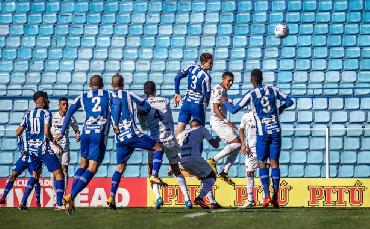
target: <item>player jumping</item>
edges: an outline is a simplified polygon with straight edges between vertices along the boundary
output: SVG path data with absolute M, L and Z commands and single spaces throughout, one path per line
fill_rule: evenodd
M 32 176 L 27 183 L 27 186 L 23 197 L 20 204 L 19 209 L 27 209 L 27 200 L 32 190 L 34 185 L 38 182 L 40 170 L 43 162 L 46 166 L 49 172 L 53 173 L 56 180 L 55 182 L 56 190 L 56 210 L 61 210 L 63 206 L 62 200 L 64 191 L 65 189 L 63 175 L 60 163 L 56 155 L 52 150 L 50 145 L 52 141 L 59 148 L 61 147 L 55 142 L 56 140 L 51 133 L 51 124 L 52 114 L 48 111 L 49 107 L 49 101 L 47 93 L 42 91 L 38 91 L 33 95 L 33 99 L 36 105 L 35 109 L 26 113 L 21 124 L 16 130 L 16 134 L 19 138 L 25 130 L 26 134 L 26 147 L 28 155 L 31 157 L 32 170 Z
M 166 185 L 158 176 L 159 170 L 162 163 L 163 151 L 161 145 L 154 139 L 140 132 L 135 123 L 135 113 L 134 103 L 142 107 L 145 113 L 150 112 L 150 105 L 142 98 L 135 94 L 135 93 L 123 90 L 124 84 L 124 80 L 122 76 L 117 74 L 112 77 L 112 86 L 114 89 L 113 93 L 116 95 L 119 101 L 114 114 L 114 119 L 119 123 L 114 125 L 114 129 L 116 134 L 116 146 L 117 168 L 112 177 L 112 183 L 110 196 L 107 201 L 107 203 L 111 209 L 116 209 L 115 199 L 116 193 L 120 183 L 121 178 L 126 168 L 128 160 L 136 148 L 153 151 L 153 164 L 152 173 L 149 179 L 150 182 L 159 185 Z M 162 206 L 164 201 L 158 200 L 156 205 Z
M 227 90 L 231 88 L 234 80 L 234 75 L 230 72 L 224 72 L 222 76 L 222 82 L 213 87 L 212 91 L 210 104 L 211 108 L 211 114 L 210 123 L 212 128 L 215 132 L 226 144 L 223 150 L 222 150 L 212 158 L 208 160 L 208 162 L 217 174 L 217 162 L 221 159 L 227 156 L 227 159 L 222 172 L 218 176 L 227 183 L 231 185 L 235 185 L 235 183 L 229 178 L 228 173 L 229 169 L 233 164 L 237 157 L 239 153 L 241 145 L 241 142 L 236 131 L 237 129 L 236 125 L 227 119 L 227 111 L 224 106 L 221 102 L 221 97 L 223 96 L 227 97 Z
M 205 138 L 210 143 L 213 148 L 219 148 L 220 137 L 213 138 L 209 132 L 206 128 L 202 127 L 200 121 L 193 119 L 190 123 L 190 128 L 185 130 L 178 135 L 179 145 L 180 143 L 181 150 L 179 154 L 181 164 L 185 171 L 189 172 L 190 174 L 199 178 L 202 183 L 202 187 L 199 194 L 195 199 L 194 204 L 198 205 L 202 208 L 206 209 L 210 208 L 207 204 L 204 203 L 203 199 L 206 195 L 209 200 L 210 200 L 211 204 L 211 208 L 216 209 L 221 207 L 215 200 L 212 192 L 212 188 L 216 180 L 216 175 L 210 165 L 205 161 L 201 155 L 200 146 Z
M 208 53 L 203 53 L 200 57 L 200 65 L 191 65 L 187 68 L 177 74 L 175 78 L 175 89 L 174 104 L 176 108 L 181 101 L 180 88 L 180 83 L 181 79 L 187 77 L 187 90 L 179 113 L 177 129 L 176 130 L 176 136 L 185 129 L 191 118 L 199 120 L 204 127 L 205 123 L 205 110 L 208 105 L 211 93 L 211 77 L 207 71 L 212 70 L 213 62 L 213 56 Z
M 146 101 L 152 107 L 148 113 L 143 112 L 143 115 L 138 114 L 140 124 L 143 130 L 150 130 L 150 136 L 158 141 L 161 145 L 168 159 L 171 169 L 175 176 L 185 199 L 185 206 L 188 210 L 192 208 L 192 204 L 188 194 L 188 191 L 185 178 L 181 172 L 178 164 L 179 160 L 178 154 L 179 150 L 179 146 L 175 138 L 173 118 L 169 102 L 166 98 L 156 96 L 156 84 L 152 81 L 147 81 L 144 85 L 144 92 L 147 97 Z M 157 208 L 160 208 L 159 202 L 164 203 L 160 196 L 158 184 L 153 184 L 153 188 L 157 201 Z M 152 159 L 153 154 L 149 154 L 148 161 L 148 169 L 150 175 L 153 166 Z
M 62 168 L 65 182 L 65 189 L 68 185 L 68 166 L 70 159 L 70 150 L 69 145 L 70 147 L 69 136 L 69 128 L 67 128 L 65 134 L 63 138 L 57 142 L 62 148 L 63 152 L 59 152 L 59 150 L 53 144 L 51 145 L 53 150 L 57 155 L 61 163 Z M 63 125 L 65 115 L 68 109 L 68 99 L 64 97 L 59 99 L 58 109 L 59 108 L 57 112 L 53 113 L 52 124 L 51 132 L 55 138 L 56 135 L 61 133 L 61 129 Z M 76 141 L 79 142 L 80 138 L 80 133 L 77 122 L 74 116 L 72 115 L 70 125 L 75 133 Z M 54 189 L 54 196 L 53 198 L 55 202 L 56 191 L 55 184 L 54 186 L 55 180 L 53 174 L 51 174 L 51 182 Z
M 27 152 L 27 148 L 24 143 L 23 136 L 19 136 L 18 138 L 17 136 L 17 149 L 21 152 L 21 156 L 19 157 L 13 170 L 8 179 L 8 181 L 5 188 L 1 198 L 0 199 L 0 204 L 5 204 L 6 202 L 6 198 L 8 194 L 12 188 L 15 181 L 18 177 L 20 175 L 24 172 L 23 171 L 27 169 L 31 177 L 33 173 L 33 169 L 31 160 L 35 160 L 37 158 L 31 158 L 29 154 Z M 41 207 L 41 203 L 40 198 L 41 189 L 39 181 L 38 180 L 35 184 L 36 200 L 36 205 L 37 207 Z M 41 166 L 40 169 L 37 173 L 37 177 L 39 177 L 41 173 Z
M 241 150 L 246 156 L 245 160 L 247 184 L 246 183 L 247 190 L 248 200 L 244 206 L 246 208 L 252 208 L 256 205 L 253 194 L 255 172 L 258 166 L 256 151 L 256 124 L 254 116 L 253 111 L 250 111 L 243 115 L 240 125 L 240 138 L 242 143 Z
M 262 84 L 263 80 L 262 72 L 258 69 L 254 69 L 251 73 L 251 82 L 254 88 L 254 89 L 247 93 L 237 104 L 233 105 L 228 102 L 226 97 L 223 97 L 224 104 L 227 110 L 234 114 L 249 104 L 250 104 L 256 120 L 257 132 L 257 144 L 256 146 L 257 156 L 259 163 L 259 174 L 264 192 L 263 207 L 268 207 L 271 202 L 273 208 L 279 208 L 278 197 L 280 177 L 279 161 L 281 145 L 281 130 L 278 118 L 282 112 L 293 104 L 293 100 L 288 96 L 280 91 L 277 87 Z M 270 199 L 269 184 L 269 170 L 266 166 L 266 162 L 269 157 L 272 169 L 271 173 L 273 185 L 274 193 L 272 200 Z M 284 103 L 278 107 L 277 99 Z
M 113 94 L 103 89 L 103 78 L 99 75 L 95 75 L 90 78 L 90 90 L 77 97 L 66 113 L 61 132 L 57 137 L 57 140 L 62 139 L 65 135 L 73 114 L 81 107 L 82 107 L 85 117 L 81 138 L 81 150 L 80 167 L 76 170 L 70 194 L 64 197 L 67 213 L 70 214 L 74 208 L 74 200 L 79 193 L 84 189 L 97 171 L 104 157 L 111 115 L 111 108 L 114 107 L 115 99 Z

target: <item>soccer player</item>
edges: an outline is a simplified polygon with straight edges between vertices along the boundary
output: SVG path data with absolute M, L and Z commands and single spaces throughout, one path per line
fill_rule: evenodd
M 28 155 L 27 150 L 24 144 L 23 136 L 19 136 L 18 138 L 17 136 L 17 149 L 21 152 L 21 156 L 18 159 L 12 173 L 10 175 L 7 183 L 1 198 L 0 199 L 0 204 L 5 204 L 6 202 L 6 198 L 8 194 L 12 188 L 15 181 L 18 177 L 20 175 L 24 172 L 23 171 L 27 169 L 31 177 L 33 173 L 33 169 L 31 161 L 32 159 L 29 154 Z M 39 181 L 37 180 L 35 184 L 36 200 L 36 205 L 37 207 L 41 207 L 41 203 L 40 198 L 41 189 Z M 41 173 L 41 166 L 40 168 L 37 172 L 37 176 L 39 177 Z M 36 159 L 34 158 L 33 158 L 34 161 Z
M 175 78 L 175 89 L 174 104 L 176 108 L 181 101 L 180 88 L 180 83 L 181 79 L 187 77 L 187 89 L 186 94 L 183 100 L 183 103 L 180 109 L 177 128 L 176 132 L 176 136 L 182 131 L 183 131 L 191 119 L 191 118 L 199 120 L 204 127 L 205 123 L 205 110 L 208 105 L 211 93 L 211 77 L 208 72 L 208 71 L 212 70 L 213 62 L 213 58 L 212 54 L 207 53 L 203 53 L 200 57 L 200 65 L 191 65 L 187 68 L 177 74 Z
M 53 144 L 51 145 L 53 150 L 57 155 L 61 163 L 62 167 L 66 189 L 68 185 L 68 166 L 70 158 L 70 150 L 69 145 L 70 147 L 69 136 L 69 128 L 67 128 L 66 132 L 63 138 L 57 142 L 61 146 L 63 151 L 61 153 Z M 61 129 L 63 125 L 65 115 L 68 109 L 68 99 L 65 97 L 60 97 L 58 107 L 59 108 L 57 112 L 53 113 L 52 124 L 51 131 L 54 137 L 61 133 Z M 80 138 L 80 133 L 77 122 L 74 116 L 72 116 L 70 126 L 75 132 L 76 141 L 79 142 Z M 54 196 L 53 198 L 55 202 L 56 190 L 54 184 L 55 178 L 51 173 L 51 182 L 54 189 Z
M 53 173 L 56 180 L 55 184 L 56 188 L 56 210 L 61 210 L 63 206 L 62 205 L 63 194 L 65 189 L 61 165 L 55 153 L 51 149 L 50 143 L 55 144 L 59 149 L 60 147 L 56 142 L 56 140 L 51 133 L 51 124 L 52 114 L 48 111 L 49 107 L 49 101 L 47 93 L 42 91 L 38 91 L 33 95 L 33 99 L 36 105 L 36 108 L 26 113 L 21 124 L 19 126 L 16 131 L 16 134 L 19 138 L 25 130 L 26 134 L 26 148 L 31 160 L 32 172 L 32 176 L 27 183 L 27 186 L 23 197 L 20 204 L 19 209 L 27 209 L 27 200 L 34 186 L 38 182 L 39 176 L 39 171 L 43 163 L 45 164 L 49 172 Z
M 234 75 L 230 72 L 223 72 L 221 83 L 214 86 L 212 90 L 210 105 L 211 107 L 211 114 L 210 123 L 212 128 L 215 132 L 226 144 L 223 150 L 222 150 L 212 158 L 208 160 L 208 162 L 217 174 L 217 168 L 216 166 L 218 161 L 226 156 L 228 156 L 222 172 L 218 176 L 227 183 L 231 185 L 236 185 L 229 177 L 228 172 L 230 168 L 236 159 L 239 153 L 241 145 L 241 142 L 237 133 L 237 128 L 235 124 L 231 122 L 227 119 L 227 111 L 224 106 L 221 102 L 221 96 L 227 96 L 227 90 L 231 88 L 234 80 Z
M 117 95 L 118 101 L 113 117 L 117 124 L 114 125 L 114 129 L 116 134 L 116 148 L 117 168 L 112 177 L 112 181 L 110 197 L 107 199 L 107 203 L 110 208 L 114 210 L 116 209 L 115 198 L 117 189 L 118 189 L 121 178 L 126 168 L 128 160 L 136 148 L 147 150 L 153 152 L 153 164 L 152 173 L 149 179 L 151 183 L 159 185 L 166 185 L 158 176 L 159 170 L 162 163 L 163 151 L 161 146 L 158 141 L 141 132 L 137 127 L 135 121 L 135 112 L 134 103 L 137 105 L 142 107 L 144 113 L 149 113 L 151 107 L 145 100 L 134 93 L 129 91 L 123 90 L 124 84 L 124 80 L 122 76 L 117 74 L 112 77 L 112 86 L 114 89 L 113 93 Z M 163 205 L 163 201 L 157 199 L 156 207 Z
M 198 177 L 202 183 L 202 187 L 199 194 L 195 199 L 194 204 L 198 205 L 202 208 L 206 209 L 210 208 L 207 204 L 204 203 L 203 199 L 206 195 L 211 203 L 211 208 L 222 208 L 215 200 L 212 192 L 212 188 L 216 180 L 216 175 L 210 165 L 205 161 L 201 155 L 200 146 L 205 138 L 210 143 L 213 148 L 219 148 L 220 137 L 213 138 L 207 129 L 201 126 L 201 121 L 194 119 L 190 122 L 190 127 L 182 132 L 178 135 L 178 139 L 181 149 L 179 155 L 181 164 L 185 171 L 189 172 L 192 175 Z
M 150 111 L 146 113 L 139 108 L 138 114 L 139 122 L 143 130 L 150 130 L 150 136 L 159 142 L 167 157 L 172 171 L 176 177 L 181 190 L 184 196 L 185 202 L 185 208 L 190 209 L 192 208 L 192 204 L 188 194 L 188 191 L 185 178 L 181 172 L 178 164 L 179 160 L 178 154 L 179 150 L 179 146 L 176 140 L 174 129 L 173 117 L 168 99 L 156 96 L 156 84 L 152 81 L 148 81 L 144 83 L 144 92 L 147 97 L 146 101 L 151 107 Z M 153 184 L 153 189 L 158 203 L 164 203 L 159 192 L 159 184 Z M 148 170 L 150 175 L 153 165 L 153 154 L 149 154 L 148 161 Z M 160 208 L 158 204 L 157 208 Z
M 273 208 L 279 208 L 278 200 L 278 196 L 280 177 L 279 161 L 281 145 L 281 130 L 278 118 L 283 111 L 294 103 L 290 97 L 283 93 L 276 87 L 269 85 L 264 85 L 262 71 L 258 69 L 252 70 L 250 79 L 254 89 L 247 93 L 237 104 L 233 105 L 228 102 L 226 97 L 223 97 L 222 101 L 227 110 L 234 114 L 249 104 L 250 104 L 256 120 L 257 134 L 257 143 L 256 148 L 257 154 L 257 158 L 259 162 L 259 174 L 264 192 L 263 207 L 268 207 L 271 202 Z M 267 159 L 270 159 L 271 167 L 272 168 L 271 172 L 274 194 L 272 200 L 270 199 L 269 184 L 269 170 L 266 166 Z M 280 107 L 278 107 L 277 99 L 281 101 Z
M 256 205 L 254 199 L 253 193 L 255 172 L 258 166 L 257 156 L 256 151 L 256 124 L 254 116 L 253 111 L 249 111 L 243 115 L 241 120 L 240 127 L 240 138 L 242 143 L 241 146 L 241 150 L 246 156 L 245 160 L 247 184 L 246 182 L 248 200 L 244 206 L 246 208 L 252 208 Z
M 102 77 L 99 75 L 93 75 L 90 79 L 89 85 L 90 90 L 77 97 L 66 113 L 61 131 L 57 136 L 58 141 L 62 139 L 65 135 L 73 114 L 81 107 L 82 107 L 85 117 L 84 123 L 81 136 L 81 150 L 80 167 L 76 170 L 70 194 L 65 196 L 64 198 L 67 210 L 67 214 L 71 214 L 71 211 L 74 210 L 74 200 L 79 193 L 86 187 L 98 169 L 104 157 L 111 116 L 111 108 L 113 108 L 115 103 L 115 98 L 113 94 L 103 89 L 104 86 Z

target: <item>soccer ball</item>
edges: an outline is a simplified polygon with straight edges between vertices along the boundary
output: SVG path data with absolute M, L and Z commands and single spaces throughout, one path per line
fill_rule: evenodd
M 274 32 L 276 37 L 279 38 L 284 38 L 288 36 L 289 34 L 289 29 L 287 25 L 283 23 L 279 24 L 275 27 Z

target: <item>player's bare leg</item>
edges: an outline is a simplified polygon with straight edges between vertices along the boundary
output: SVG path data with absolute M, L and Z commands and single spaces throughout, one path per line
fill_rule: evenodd
M 241 142 L 239 138 L 240 137 L 237 137 L 226 145 L 224 149 L 220 151 L 220 152 L 210 159 L 208 160 L 207 161 L 215 172 L 217 175 L 217 162 L 221 159 L 231 154 L 236 151 L 239 152 L 241 146 Z
M 125 163 L 119 164 L 117 166 L 116 172 L 113 174 L 112 181 L 110 197 L 107 200 L 107 205 L 108 205 L 110 209 L 115 210 L 117 209 L 115 200 L 116 194 L 116 192 L 119 186 L 120 180 L 126 169 L 127 163 L 126 161 Z

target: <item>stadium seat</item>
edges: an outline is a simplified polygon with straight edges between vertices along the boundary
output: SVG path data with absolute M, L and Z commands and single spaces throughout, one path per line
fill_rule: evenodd
M 307 165 L 305 168 L 304 177 L 320 177 L 321 175 L 321 166 L 319 165 Z
M 360 166 L 355 166 L 354 178 L 355 177 L 362 178 L 366 178 L 370 176 L 370 166 L 366 165 L 358 165 Z
M 338 177 L 345 177 L 343 178 L 353 177 L 354 173 L 354 166 L 352 165 L 340 165 L 339 168 L 338 173 Z
M 289 174 L 288 172 L 289 177 L 303 177 L 304 175 L 304 165 L 290 165 L 289 168 Z

